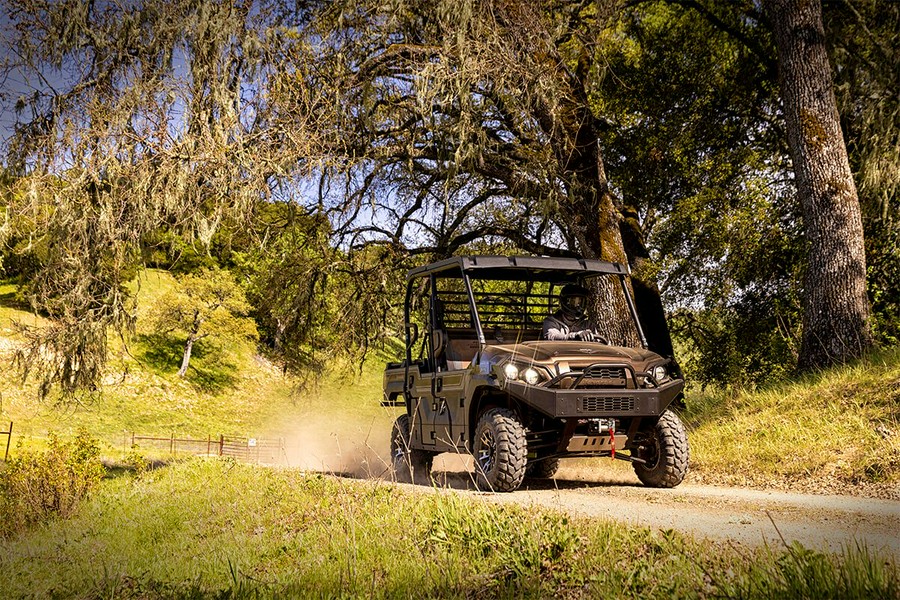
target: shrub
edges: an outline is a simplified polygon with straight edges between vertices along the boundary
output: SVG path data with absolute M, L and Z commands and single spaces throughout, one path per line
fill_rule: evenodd
M 136 476 L 140 476 L 151 467 L 151 461 L 142 453 L 140 451 L 136 445 L 133 445 L 131 449 L 124 458 L 123 463 L 126 469 L 130 469 Z
M 43 452 L 23 452 L 9 461 L 0 476 L 0 534 L 7 536 L 19 532 L 32 525 L 59 516 L 64 518 L 72 514 L 81 500 L 95 488 L 104 475 L 104 469 L 99 459 L 99 444 L 85 431 L 81 429 L 71 442 L 60 441 L 56 434 L 50 434 L 49 448 Z

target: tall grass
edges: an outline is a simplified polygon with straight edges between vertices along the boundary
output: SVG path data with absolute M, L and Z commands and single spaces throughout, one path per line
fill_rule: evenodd
M 385 597 L 580 597 L 613 598 L 735 597 L 899 598 L 897 565 L 853 548 L 842 558 L 811 552 L 802 548 L 746 550 L 692 540 L 673 531 L 652 531 L 603 521 L 574 519 L 546 510 L 495 504 L 453 492 L 409 493 L 387 483 L 337 480 L 326 476 L 256 468 L 221 460 L 197 460 L 106 482 L 103 488 L 68 521 L 55 521 L 14 540 L 0 543 L 0 589 L 5 597 L 170 598 L 227 597 Z
M 776 481 L 831 481 L 837 484 L 894 483 L 900 481 L 900 349 L 877 354 L 855 364 L 826 371 L 792 382 L 753 392 L 730 392 L 702 391 L 689 394 L 685 419 L 689 426 L 693 470 L 702 474 L 710 474 L 728 482 L 764 484 Z

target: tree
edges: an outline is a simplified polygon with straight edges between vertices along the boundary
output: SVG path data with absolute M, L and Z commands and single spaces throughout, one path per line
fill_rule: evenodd
M 615 107 L 614 125 L 604 141 L 610 178 L 617 183 L 627 205 L 637 200 L 636 212 L 653 225 L 649 240 L 669 310 L 678 307 L 679 339 L 699 348 L 703 361 L 693 376 L 712 377 L 720 382 L 771 379 L 771 374 L 795 369 L 801 336 L 800 299 L 807 255 L 801 206 L 790 188 L 791 165 L 778 94 L 778 65 L 770 21 L 756 2 L 717 3 L 704 0 L 669 0 L 632 4 L 619 15 L 623 25 L 614 39 L 622 46 L 606 54 L 616 78 L 607 78 L 601 96 Z M 895 265 L 900 265 L 900 252 L 891 216 L 897 212 L 898 193 L 900 114 L 898 109 L 896 57 L 900 8 L 897 4 L 858 0 L 825 4 L 825 27 L 842 125 L 863 208 L 869 291 L 881 341 L 896 338 L 898 309 Z
M 870 0 L 852 2 L 827 3 L 823 14 L 831 59 L 834 64 L 834 85 L 850 159 L 863 211 L 869 298 L 872 306 L 873 325 L 879 344 L 896 345 L 900 339 L 900 220 L 896 217 L 900 211 L 900 97 L 895 92 L 900 86 L 900 71 L 894 67 L 900 62 L 900 4 Z
M 816 0 L 800 3 L 789 0 L 766 0 L 765 5 L 772 22 L 778 51 L 782 101 L 797 190 L 801 202 L 809 254 L 803 294 L 803 334 L 798 365 L 804 369 L 818 368 L 860 356 L 872 346 L 869 324 L 869 306 L 866 294 L 866 269 L 863 227 L 859 202 L 841 130 L 826 49 L 820 2 Z
M 124 283 L 147 258 L 154 244 L 197 243 L 201 257 L 225 224 L 246 232 L 254 265 L 285 264 L 288 270 L 248 267 L 263 338 L 274 347 L 304 349 L 289 362 L 304 369 L 338 347 L 355 351 L 387 335 L 384 319 L 393 309 L 397 272 L 417 263 L 478 248 L 606 258 L 630 263 L 642 320 L 652 321 L 650 346 L 666 354 L 671 350 L 656 281 L 669 302 L 723 311 L 709 322 L 729 324 L 765 315 L 759 340 L 780 329 L 783 305 L 792 319 L 799 257 L 797 206 L 782 183 L 786 152 L 777 111 L 771 34 L 756 2 L 718 3 L 706 0 L 487 2 L 344 0 L 295 4 L 266 0 L 242 4 L 149 0 L 125 5 L 88 1 L 1 0 L 14 21 L 2 70 L 27 74 L 35 89 L 7 101 L 20 115 L 7 162 L 16 176 L 8 212 L 14 232 L 0 227 L 0 239 L 40 248 L 39 264 L 26 287 L 35 308 L 50 316 L 57 327 L 33 333 L 22 363 L 69 391 L 95 384 L 101 373 L 108 327 L 127 333 L 135 316 Z M 860 139 L 889 141 L 852 147 L 852 166 L 877 165 L 890 174 L 891 119 L 867 119 L 874 127 L 860 127 L 855 117 L 894 104 L 866 100 L 874 89 L 891 101 L 891 25 L 872 26 L 889 10 L 857 1 L 832 12 L 842 76 L 841 113 Z M 618 294 L 599 305 L 611 339 L 637 343 Z M 251 222 L 272 203 L 283 203 L 299 216 L 300 230 L 261 227 Z M 337 289 L 365 309 L 352 312 L 331 311 L 329 290 Z M 891 266 L 891 236 L 868 248 Z M 892 270 L 879 269 L 880 298 L 891 298 Z M 324 333 L 337 315 L 350 320 L 341 339 Z M 897 204 L 888 186 L 865 197 L 884 196 L 883 207 Z
M 656 275 L 680 349 L 679 360 L 694 382 L 747 385 L 791 372 L 795 365 L 800 313 L 797 291 L 803 246 L 797 203 L 780 182 L 789 166 L 780 122 L 773 118 L 778 106 L 776 83 L 777 70 L 765 21 L 751 3 L 725 3 L 666 0 L 628 4 L 603 38 L 603 53 L 610 75 L 602 79 L 596 94 L 609 124 L 602 137 L 609 175 L 622 199 L 624 219 L 646 240 L 644 267 Z
M 23 79 L 32 87 L 17 96 L 2 95 L 6 109 L 15 106 L 18 121 L 8 147 L 7 164 L 17 177 L 7 212 L 10 223 L 25 223 L 36 233 L 33 244 L 41 248 L 40 266 L 24 287 L 33 308 L 51 318 L 50 327 L 26 329 L 27 346 L 17 355 L 23 374 L 40 377 L 42 395 L 57 387 L 64 396 L 97 387 L 106 362 L 107 334 L 113 330 L 126 337 L 133 329 L 136 310 L 125 285 L 141 264 L 148 239 L 162 229 L 206 245 L 223 221 L 245 217 L 259 200 L 281 198 L 282 185 L 307 169 L 307 157 L 317 155 L 313 134 L 288 135 L 269 116 L 266 69 L 277 63 L 279 43 L 295 22 L 277 1 L 249 4 L 148 0 L 135 4 L 78 1 L 3 0 L 1 10 L 16 22 L 5 30 L 0 75 Z
M 226 340 L 256 339 L 257 333 L 254 321 L 247 316 L 251 309 L 242 289 L 238 285 L 231 274 L 221 269 L 205 269 L 196 274 L 189 274 L 179 278 L 177 288 L 161 296 L 153 306 L 151 318 L 155 328 L 166 334 L 178 332 L 186 336 L 183 355 L 178 375 L 183 378 L 188 370 L 194 344 L 207 337 Z
M 324 174 L 332 181 L 340 178 L 340 188 L 353 207 L 350 218 L 336 224 L 335 233 L 352 247 L 384 245 L 396 256 L 448 256 L 481 239 L 504 240 L 527 252 L 551 255 L 574 255 L 630 262 L 623 246 L 619 211 L 605 171 L 599 138 L 605 124 L 591 97 L 598 75 L 595 37 L 607 16 L 595 3 L 478 2 L 460 10 L 456 3 L 415 1 L 393 4 L 349 1 L 335 3 L 313 23 L 322 41 L 313 57 L 303 52 L 290 61 L 294 69 L 311 62 L 320 66 L 310 82 L 294 80 L 296 87 L 316 90 L 342 109 L 331 129 L 342 132 L 348 164 Z M 634 346 L 639 342 L 619 289 L 601 289 L 597 310 L 609 338 Z M 296 91 L 284 94 L 282 111 L 309 120 L 306 97 Z M 657 347 L 663 351 L 672 350 L 661 318 L 663 339 Z

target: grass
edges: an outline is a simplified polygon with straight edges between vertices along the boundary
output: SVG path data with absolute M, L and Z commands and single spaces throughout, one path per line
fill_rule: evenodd
M 800 548 L 747 550 L 698 542 L 672 531 L 653 531 L 603 521 L 572 519 L 552 511 L 494 504 L 448 491 L 431 494 L 409 493 L 384 482 L 342 480 L 290 470 L 261 469 L 224 460 L 197 459 L 135 476 L 113 478 L 68 521 L 53 521 L 14 540 L 0 541 L 0 587 L 6 597 L 162 598 L 325 597 L 595 597 L 612 598 L 735 597 L 900 598 L 898 567 L 852 548 L 842 557 L 821 555 Z
M 13 539 L 0 540 L 0 597 L 168 598 L 227 597 L 623 597 L 899 597 L 897 565 L 849 547 L 844 556 L 821 555 L 799 547 L 749 550 L 697 541 L 672 531 L 652 531 L 599 520 L 571 519 L 552 511 L 496 505 L 452 492 L 413 495 L 382 481 L 348 481 L 291 470 L 261 469 L 224 460 L 194 459 L 138 474 L 119 468 L 69 520 L 51 520 Z M 344 453 L 343 460 L 375 473 L 381 467 L 348 446 L 375 446 L 383 455 L 395 410 L 379 408 L 383 356 L 374 356 L 355 378 L 330 378 L 315 390 L 302 392 L 249 345 L 200 347 L 188 376 L 178 378 L 178 341 L 156 339 L 144 322 L 150 304 L 174 284 L 168 273 L 148 271 L 140 283 L 138 332 L 126 351 L 113 340 L 113 356 L 102 397 L 64 408 L 37 401 L 33 384 L 19 385 L 10 369 L 0 372 L 0 428 L 14 420 L 16 439 L 40 449 L 50 429 L 65 437 L 84 427 L 101 440 L 104 454 L 118 459 L 125 454 L 129 432 L 198 437 L 219 433 L 262 436 L 288 435 L 303 442 L 306 455 Z M 765 485 L 773 481 L 896 482 L 898 470 L 897 435 L 876 432 L 899 432 L 900 352 L 889 352 L 858 364 L 755 393 L 691 392 L 687 402 L 694 477 Z M 0 284 L 0 355 L 16 343 L 9 319 L 41 323 L 16 300 L 14 286 Z
M 254 437 L 311 437 L 330 439 L 337 431 L 363 440 L 372 430 L 384 431 L 379 444 L 386 444 L 393 412 L 380 408 L 382 359 L 375 357 L 364 366 L 361 375 L 328 378 L 313 388 L 301 390 L 274 365 L 258 354 L 252 343 L 239 343 L 223 347 L 207 340 L 198 341 L 186 378 L 176 376 L 182 353 L 178 340 L 163 339 L 148 328 L 147 317 L 154 300 L 172 288 L 175 280 L 166 271 L 148 270 L 133 285 L 138 294 L 138 318 L 136 334 L 125 347 L 118 339 L 110 337 L 111 357 L 101 396 L 84 398 L 81 403 L 56 405 L 51 401 L 39 401 L 33 381 L 23 386 L 7 363 L 0 371 L 0 430 L 14 421 L 14 446 L 20 441 L 27 449 L 44 447 L 49 432 L 71 437 L 82 426 L 101 441 L 104 455 L 118 460 L 129 446 L 131 433 L 155 436 L 203 439 L 221 434 Z M 11 320 L 40 323 L 16 301 L 14 285 L 0 285 L 0 360 L 7 359 L 16 340 Z
M 805 482 L 812 486 L 830 484 L 835 487 L 863 484 L 895 485 L 900 479 L 900 349 L 877 353 L 855 364 L 822 372 L 797 381 L 754 392 L 721 393 L 701 392 L 689 395 L 684 417 L 690 428 L 692 468 L 698 473 L 727 483 L 758 484 Z

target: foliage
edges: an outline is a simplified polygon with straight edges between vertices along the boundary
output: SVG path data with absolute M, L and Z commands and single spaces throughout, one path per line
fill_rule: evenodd
M 392 336 L 385 324 L 399 323 L 398 306 L 405 273 L 397 267 L 388 250 L 382 248 L 364 249 L 347 252 L 331 247 L 330 226 L 327 220 L 292 215 L 281 230 L 273 233 L 269 241 L 254 251 L 235 255 L 234 260 L 249 282 L 248 296 L 255 307 L 254 315 L 273 356 L 290 372 L 302 378 L 316 377 L 338 364 L 346 362 L 361 364 L 368 350 Z
M 49 448 L 43 452 L 29 452 L 18 449 L 15 456 L 9 460 L 0 476 L 0 535 L 11 535 L 20 533 L 28 527 L 57 516 L 64 518 L 71 516 L 82 501 L 97 487 L 105 472 L 99 460 L 100 449 L 97 441 L 82 429 L 72 441 L 62 441 L 54 434 L 49 435 Z
M 186 337 L 182 362 L 178 374 L 184 376 L 188 368 L 194 343 L 209 337 L 214 340 L 228 340 L 255 339 L 257 335 L 255 323 L 247 316 L 251 308 L 246 299 L 243 291 L 229 272 L 221 269 L 204 269 L 198 273 L 180 276 L 176 289 L 160 297 L 153 306 L 151 318 L 155 328 L 166 335 L 177 331 Z
M 142 476 L 152 465 L 151 461 L 134 445 L 126 454 L 122 461 L 123 466 L 131 471 L 136 476 Z
M 610 178 L 621 190 L 622 199 L 645 230 L 667 309 L 679 316 L 689 312 L 693 321 L 714 322 L 726 339 L 740 340 L 740 351 L 726 367 L 695 363 L 692 375 L 721 384 L 757 379 L 759 374 L 744 369 L 768 353 L 778 372 L 790 372 L 797 363 L 793 338 L 799 339 L 802 280 L 807 249 L 798 205 L 789 192 L 787 151 L 779 117 L 775 55 L 770 30 L 757 2 L 689 2 L 671 1 L 633 3 L 618 15 L 617 29 L 602 37 L 611 76 L 603 79 L 596 100 L 611 117 L 612 125 L 603 137 Z M 900 259 L 884 225 L 897 210 L 891 179 L 898 169 L 881 168 L 896 159 L 897 110 L 893 70 L 897 12 L 895 3 L 861 2 L 825 3 L 825 23 L 841 117 L 864 208 L 870 297 L 876 325 L 894 322 L 881 316 L 883 299 L 896 297 L 894 278 L 875 275 L 872 265 L 896 264 Z M 705 357 L 714 355 L 708 331 L 685 328 L 677 325 L 681 346 L 708 347 Z M 866 176 L 879 165 L 880 178 Z M 739 377 L 723 382 L 726 371 Z
M 900 281 L 900 222 L 884 222 L 871 226 L 875 234 L 867 239 L 867 259 L 869 291 L 873 314 L 873 327 L 877 338 L 885 347 L 900 346 L 900 290 L 897 286 Z
M 451 494 L 410 493 L 383 482 L 346 481 L 288 470 L 259 469 L 224 461 L 197 461 L 167 467 L 139 478 L 123 477 L 107 482 L 76 518 L 2 543 L 2 555 L 8 558 L 0 572 L 0 584 L 8 595 L 196 598 L 213 596 L 248 598 L 327 596 L 332 597 L 554 597 L 657 598 L 715 596 L 750 598 L 795 597 L 897 598 L 899 573 L 894 562 L 864 550 L 849 549 L 843 558 L 799 548 L 750 549 L 693 540 L 674 531 L 655 531 L 602 520 L 571 519 L 559 513 L 532 507 L 504 506 Z
M 127 336 L 134 324 L 133 306 L 122 288 L 131 279 L 147 245 L 162 229 L 208 245 L 218 225 L 229 215 L 246 215 L 257 201 L 273 196 L 272 182 L 286 181 L 304 170 L 312 136 L 282 136 L 269 116 L 263 70 L 278 58 L 269 51 L 291 21 L 272 4 L 238 7 L 230 4 L 148 1 L 136 6 L 83 2 L 56 4 L 29 0 L 4 2 L 3 12 L 16 16 L 15 39 L 3 40 L 17 51 L 5 53 L 1 70 L 32 82 L 53 80 L 58 86 L 37 84 L 32 93 L 5 99 L 7 107 L 15 103 L 20 120 L 9 145 L 8 167 L 15 177 L 7 211 L 13 224 L 28 223 L 44 251 L 38 273 L 28 281 L 28 295 L 35 309 L 50 317 L 54 325 L 42 330 L 26 330 L 31 343 L 18 362 L 25 374 L 38 374 L 45 394 L 57 383 L 64 394 L 97 387 L 105 364 L 107 327 Z M 259 123 L 270 126 L 262 136 Z
M 237 266 L 252 279 L 249 291 L 263 339 L 292 368 L 317 370 L 336 355 L 355 357 L 388 334 L 399 289 L 396 274 L 416 264 L 481 247 L 508 247 L 517 252 L 598 256 L 628 261 L 652 297 L 658 281 L 669 312 L 689 309 L 699 321 L 715 322 L 727 339 L 742 339 L 753 358 L 698 371 L 707 382 L 729 373 L 751 380 L 770 340 L 785 339 L 770 358 L 778 371 L 791 371 L 806 250 L 797 206 L 790 196 L 771 33 L 758 3 L 664 0 L 645 2 L 361 2 L 354 0 L 294 4 L 264 0 L 238 6 L 190 1 L 143 0 L 135 4 L 3 0 L 13 21 L 0 71 L 34 86 L 25 93 L 0 97 L 18 122 L 9 143 L 0 242 L 7 271 L 24 275 L 31 303 L 53 326 L 27 332 L 31 345 L 19 355 L 23 373 L 44 379 L 43 392 L 94 389 L 105 367 L 108 327 L 126 336 L 134 329 L 134 306 L 123 289 L 141 263 L 193 272 L 201 268 Z M 895 339 L 896 255 L 896 124 L 896 4 L 866 0 L 825 4 L 825 20 L 841 115 L 865 210 L 870 294 L 881 340 Z M 690 329 L 681 329 L 689 345 L 705 345 Z M 271 267 L 280 261 L 291 267 L 287 277 Z

